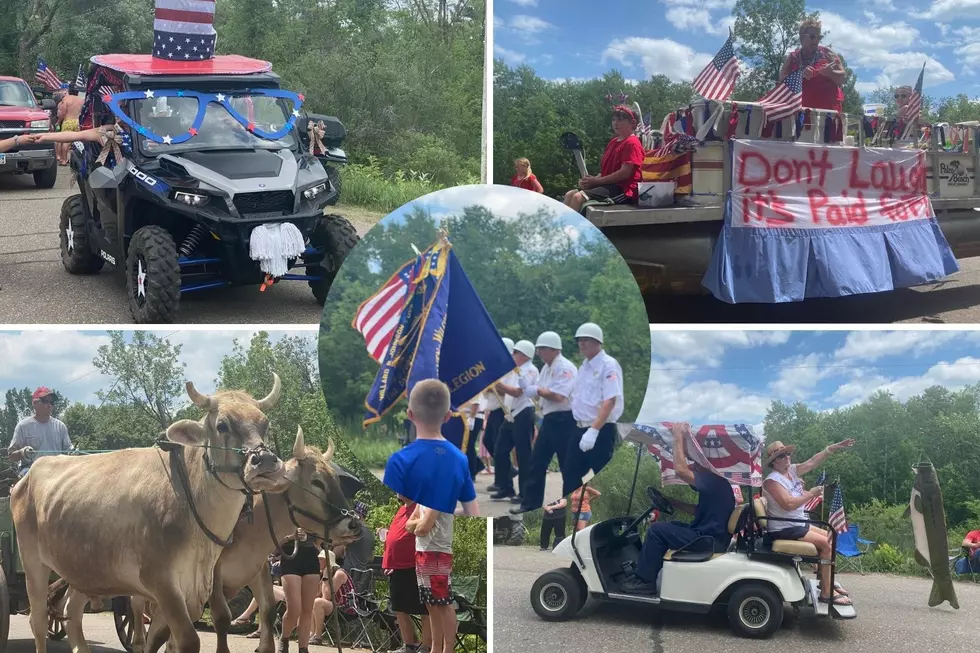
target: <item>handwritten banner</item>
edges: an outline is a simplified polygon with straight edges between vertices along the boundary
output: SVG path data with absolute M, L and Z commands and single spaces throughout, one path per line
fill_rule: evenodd
M 927 163 L 924 151 L 815 145 L 788 142 L 735 140 L 733 146 L 731 212 L 732 228 L 764 228 L 781 227 L 798 229 L 854 228 L 902 223 L 931 218 L 934 214 L 927 192 Z

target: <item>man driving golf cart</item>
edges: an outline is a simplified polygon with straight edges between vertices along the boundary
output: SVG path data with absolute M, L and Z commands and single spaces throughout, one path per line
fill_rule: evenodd
M 694 519 L 689 525 L 678 522 L 654 522 L 648 527 L 635 573 L 621 584 L 621 588 L 625 593 L 634 594 L 657 595 L 657 579 L 664 563 L 664 556 L 668 551 L 681 549 L 692 552 L 712 550 L 716 552 L 724 552 L 732 539 L 727 524 L 736 504 L 730 481 L 695 464 L 689 465 L 685 451 L 686 440 L 690 435 L 690 426 L 686 423 L 676 423 L 671 426 L 674 437 L 674 465 L 677 476 L 699 493 L 697 507 L 671 499 L 674 507 L 694 514 Z

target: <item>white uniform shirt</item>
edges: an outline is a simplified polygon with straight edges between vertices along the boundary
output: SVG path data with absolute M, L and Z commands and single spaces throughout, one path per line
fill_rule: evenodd
M 559 353 L 551 364 L 543 365 L 537 386 L 561 395 L 566 399 L 557 402 L 540 396 L 541 415 L 547 415 L 551 413 L 571 410 L 570 398 L 578 372 L 574 364 Z
M 602 349 L 593 359 L 584 361 L 579 369 L 572 394 L 571 403 L 574 419 L 580 422 L 592 422 L 597 418 L 602 402 L 615 396 L 616 402 L 605 423 L 614 423 L 621 417 L 624 411 L 623 373 L 621 367 L 617 361 Z
M 512 401 L 511 411 L 514 416 L 529 407 L 533 406 L 532 400 L 524 392 L 527 388 L 538 384 L 539 377 L 539 373 L 537 369 L 529 359 L 518 368 L 517 377 L 514 383 L 509 385 L 515 385 L 522 390 L 521 396 L 516 398 L 508 395 L 507 399 Z
M 507 401 L 511 397 L 502 393 L 498 396 L 491 387 L 486 393 L 486 400 L 485 413 L 488 414 L 492 411 L 500 408 L 505 405 L 510 409 L 512 403 Z M 501 383 L 507 385 L 516 385 L 516 375 L 513 371 L 498 380 Z

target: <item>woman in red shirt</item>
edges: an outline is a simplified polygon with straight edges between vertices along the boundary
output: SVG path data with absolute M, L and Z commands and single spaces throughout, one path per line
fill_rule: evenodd
M 821 36 L 822 24 L 818 19 L 807 18 L 801 24 L 799 33 L 801 48 L 790 53 L 784 62 L 780 72 L 780 82 L 797 70 L 803 70 L 802 94 L 802 103 L 805 108 L 842 111 L 843 99 L 842 85 L 846 78 L 846 72 L 838 55 L 829 48 L 819 45 Z
M 511 185 L 539 193 L 544 193 L 543 187 L 532 172 L 529 159 L 521 157 L 514 161 L 516 175 L 511 180 Z
M 583 203 L 588 200 L 610 199 L 617 204 L 631 204 L 636 202 L 637 194 L 637 184 L 641 177 L 641 168 L 644 158 L 644 149 L 639 139 L 634 133 L 638 119 L 631 109 L 622 104 L 613 108 L 612 127 L 616 135 L 607 145 L 601 161 L 599 176 L 586 176 L 579 181 L 579 190 L 570 190 L 565 194 L 564 203 L 576 211 L 580 211 Z

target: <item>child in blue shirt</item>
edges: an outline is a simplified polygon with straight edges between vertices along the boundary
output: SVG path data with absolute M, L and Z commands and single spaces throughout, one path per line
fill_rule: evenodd
M 416 440 L 391 456 L 386 463 L 384 482 L 390 489 L 412 501 L 441 512 L 453 514 L 459 501 L 463 504 L 463 515 L 478 516 L 475 488 L 470 473 L 466 455 L 441 435 L 441 427 L 450 417 L 450 395 L 448 387 L 438 379 L 427 379 L 416 384 L 409 395 L 408 419 L 416 426 Z

